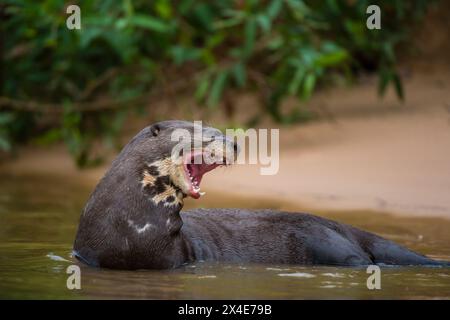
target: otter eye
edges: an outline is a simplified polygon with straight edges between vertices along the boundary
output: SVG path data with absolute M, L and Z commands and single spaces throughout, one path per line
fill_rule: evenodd
M 150 131 L 153 137 L 159 136 L 158 135 L 160 131 L 160 127 L 157 125 L 153 125 L 150 129 Z

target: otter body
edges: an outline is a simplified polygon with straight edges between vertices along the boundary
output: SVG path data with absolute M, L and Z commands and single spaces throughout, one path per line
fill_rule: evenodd
M 74 255 L 80 260 L 92 266 L 120 269 L 162 269 L 175 268 L 194 261 L 250 262 L 284 264 L 356 266 L 374 264 L 405 265 L 448 265 L 448 262 L 435 261 L 378 236 L 347 225 L 304 213 L 292 213 L 268 210 L 222 209 L 199 209 L 181 212 L 184 197 L 190 195 L 196 199 L 202 194 L 199 187 L 203 173 L 213 169 L 218 165 L 185 165 L 173 162 L 170 151 L 175 147 L 170 137 L 174 130 L 181 129 L 192 132 L 198 129 L 190 123 L 179 121 L 166 121 L 147 127 L 131 140 L 115 160 L 92 194 L 82 214 L 74 245 Z M 201 128 L 203 135 L 219 137 L 224 146 L 236 151 L 236 146 L 221 135 L 219 130 L 212 128 Z
M 355 266 L 381 263 L 395 265 L 411 265 L 436 264 L 436 262 L 380 237 L 345 224 L 305 213 L 285 212 L 269 210 L 219 209 L 198 209 L 181 213 L 184 223 L 182 231 L 193 252 L 193 260 L 270 263 L 282 264 Z

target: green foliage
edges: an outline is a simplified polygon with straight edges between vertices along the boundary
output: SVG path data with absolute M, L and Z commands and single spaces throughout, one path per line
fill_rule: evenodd
M 217 108 L 227 90 L 254 90 L 262 95 L 266 112 L 279 122 L 291 123 L 305 119 L 305 111 L 300 107 L 332 73 L 353 74 L 361 69 L 379 72 L 379 90 L 381 94 L 392 83 L 399 97 L 403 98 L 403 90 L 396 68 L 396 47 L 407 39 L 409 23 L 423 15 L 427 6 L 426 0 L 400 1 L 374 1 L 382 8 L 382 30 L 370 30 L 366 28 L 366 9 L 373 1 L 353 1 L 247 0 L 243 1 L 169 0 L 114 0 L 76 1 L 81 9 L 82 30 L 67 30 L 66 25 L 65 0 L 48 0 L 36 2 L 22 0 L 7 0 L 1 5 L 3 45 L 1 96 L 21 101 L 33 101 L 39 106 L 32 108 L 18 108 L 13 104 L 3 103 L 0 112 L 0 149 L 9 151 L 13 144 L 33 137 L 42 143 L 64 140 L 80 166 L 91 164 L 90 153 L 93 141 L 100 136 L 111 142 L 120 129 L 129 109 L 142 106 L 143 100 L 138 99 L 163 82 L 187 79 L 187 85 L 195 85 L 195 99 L 209 108 Z M 299 108 L 286 115 L 281 112 L 280 103 L 288 96 L 299 97 Z M 51 113 L 53 122 L 41 121 Z M 49 103 L 53 104 L 48 108 L 38 107 Z
M 0 113 L 0 150 L 6 151 L 10 151 L 11 150 L 10 137 L 7 128 L 11 123 L 14 119 L 14 115 L 10 113 L 6 112 L 2 113 Z

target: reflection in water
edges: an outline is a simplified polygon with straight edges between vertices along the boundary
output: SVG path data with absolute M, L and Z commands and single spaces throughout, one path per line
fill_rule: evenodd
M 276 265 L 197 263 L 175 270 L 157 271 L 152 270 L 134 271 L 116 271 L 92 268 L 81 265 L 81 290 L 70 290 L 66 289 L 66 266 L 76 262 L 70 255 L 79 215 L 92 187 L 83 187 L 80 183 L 57 177 L 33 177 L 1 176 L 0 192 L 0 298 L 54 298 L 58 299 L 149 298 L 157 299 L 236 298 L 261 298 L 284 299 L 309 298 L 450 298 L 450 268 L 382 267 L 381 290 L 367 290 L 366 283 L 368 275 L 365 268 L 311 267 Z M 406 218 L 371 212 L 329 213 L 319 212 L 324 216 L 375 232 L 434 258 L 450 260 L 450 221 L 442 219 L 420 218 Z M 265 200 L 228 198 L 211 193 L 200 201 L 189 201 L 186 206 L 221 207 L 274 208 L 299 211 L 292 205 Z

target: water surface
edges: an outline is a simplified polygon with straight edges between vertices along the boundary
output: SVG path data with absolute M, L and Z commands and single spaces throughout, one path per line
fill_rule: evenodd
M 89 183 L 83 183 L 66 177 L 32 176 L 12 176 L 3 174 L 0 179 L 0 298 L 39 299 L 82 299 L 133 298 L 172 299 L 222 298 L 233 299 L 255 298 L 288 299 L 319 298 L 375 299 L 396 298 L 408 299 L 425 298 L 450 298 L 450 268 L 382 267 L 381 290 L 368 290 L 366 284 L 368 275 L 365 268 L 313 267 L 274 265 L 195 263 L 175 270 L 161 271 L 115 271 L 81 266 L 81 290 L 68 290 L 66 286 L 66 268 L 76 262 L 70 255 L 80 213 L 93 186 Z M 434 218 L 404 218 L 381 213 L 356 211 L 347 213 L 339 212 L 314 212 L 321 215 L 372 231 L 434 258 L 450 260 L 450 220 Z M 294 210 L 302 209 L 291 205 L 265 199 L 243 199 L 210 193 L 201 201 L 189 201 L 186 206 L 223 207 L 271 208 Z

